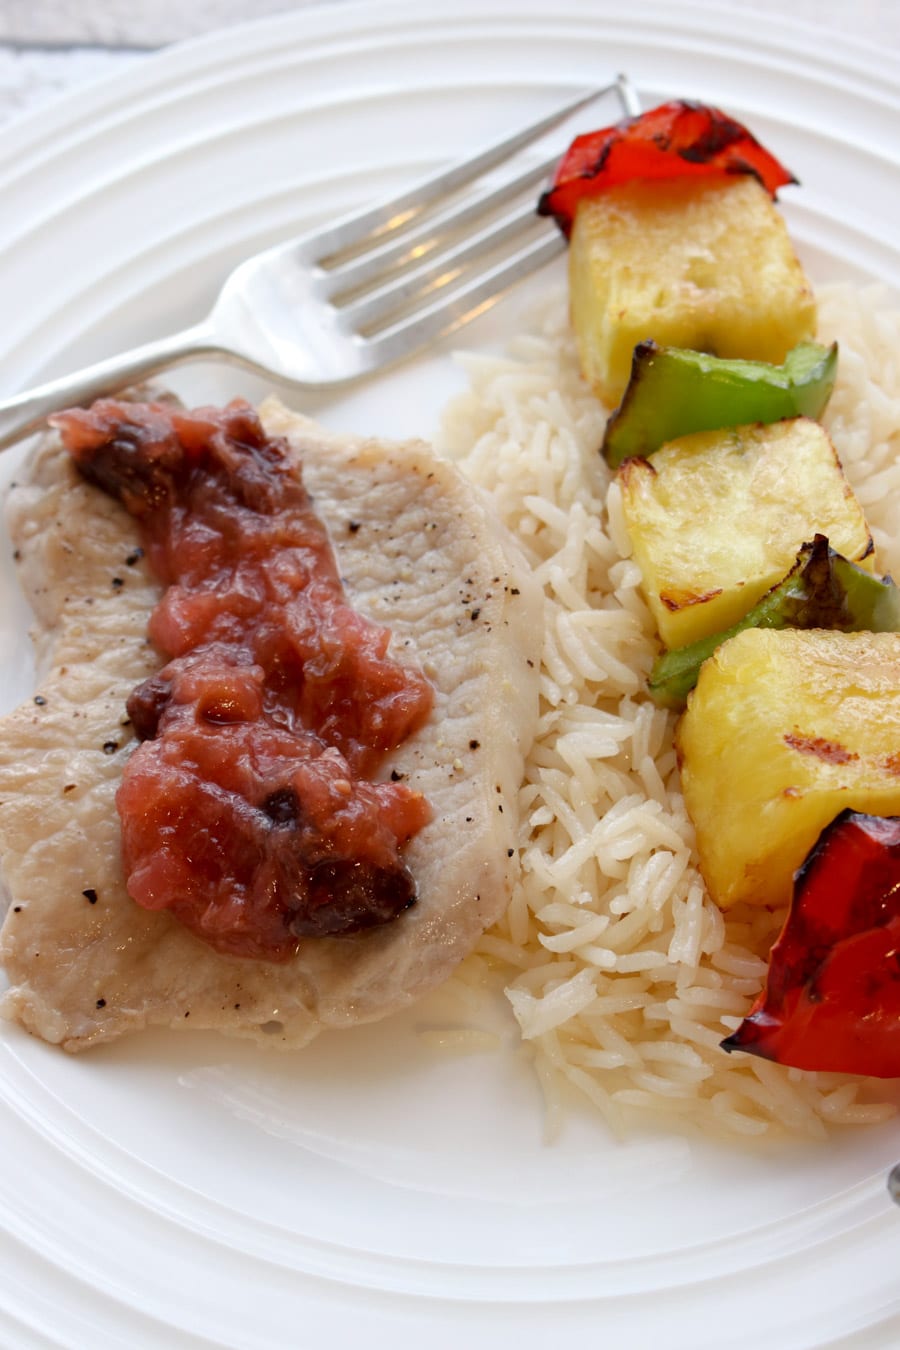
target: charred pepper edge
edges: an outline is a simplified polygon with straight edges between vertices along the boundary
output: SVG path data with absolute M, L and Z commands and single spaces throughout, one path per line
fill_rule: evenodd
M 827 628 L 845 631 L 900 632 L 900 592 L 889 575 L 879 579 L 832 549 L 825 535 L 818 534 L 800 549 L 795 563 L 784 579 L 771 588 L 734 626 L 664 653 L 654 662 L 647 684 L 652 698 L 661 706 L 680 710 L 696 683 L 702 664 L 726 641 L 748 628 Z
M 552 217 L 568 239 L 579 201 L 627 181 L 639 179 L 708 178 L 750 175 L 775 199 L 778 189 L 799 182 L 743 125 L 718 108 L 689 100 L 673 100 L 604 128 L 575 138 L 559 164 L 552 186 L 540 195 L 536 214 Z M 636 151 L 650 157 L 643 164 L 627 162 L 636 160 Z M 612 160 L 622 159 L 624 154 L 624 163 L 613 166 Z
M 830 1039 L 820 1057 L 813 1042 L 827 1038 L 827 1026 L 815 1027 L 816 1013 L 812 1012 L 802 1034 L 806 1042 L 800 1054 L 772 1043 L 791 1030 L 795 1018 L 822 1002 L 815 985 L 842 944 L 896 924 L 900 916 L 900 816 L 880 816 L 845 808 L 824 828 L 794 875 L 793 893 L 784 924 L 772 948 L 765 985 L 738 1028 L 719 1043 L 727 1054 L 740 1051 L 784 1065 L 811 1071 L 854 1073 L 891 1079 L 900 1075 L 900 1060 L 878 1062 L 878 1006 L 870 997 L 857 1012 L 853 1051 L 869 1056 L 864 1067 L 851 1067 L 833 1050 Z M 894 898 L 894 911 L 885 912 L 881 922 L 865 922 L 876 914 L 856 916 L 857 924 L 845 923 L 842 931 L 822 933 L 820 942 L 811 941 L 807 928 L 814 930 L 817 918 L 823 925 L 826 917 L 816 912 L 817 895 L 813 894 L 822 868 L 836 849 L 839 855 L 833 865 L 838 867 L 845 856 L 857 863 L 856 892 L 865 887 L 866 862 L 892 863 L 898 879 L 872 889 L 876 900 Z M 803 949 L 804 961 L 796 966 L 789 949 L 795 944 Z M 896 952 L 885 952 L 885 959 L 897 959 Z M 789 1009 L 784 1006 L 791 995 L 796 995 Z M 831 884 L 827 895 L 835 894 Z

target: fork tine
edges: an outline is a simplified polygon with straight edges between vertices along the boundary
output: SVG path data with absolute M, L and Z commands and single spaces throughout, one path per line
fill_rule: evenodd
M 459 230 L 543 180 L 558 160 L 557 153 L 476 198 L 470 198 L 429 216 L 427 220 L 414 228 L 403 232 L 401 237 L 376 246 L 357 257 L 322 274 L 318 280 L 317 291 L 321 296 L 331 297 L 352 291 L 412 261 L 419 262 L 438 248 L 442 235 Z
M 453 248 L 442 247 L 422 264 L 397 275 L 359 299 L 336 309 L 340 325 L 345 329 L 359 330 L 376 325 L 403 306 L 443 287 L 449 287 L 457 280 L 460 268 L 520 234 L 529 227 L 540 228 L 541 223 L 536 215 L 533 202 L 529 201 L 506 214 L 478 232 L 470 234 Z
M 429 261 L 395 276 L 359 300 L 331 312 L 340 328 L 355 340 L 369 370 L 390 363 L 463 325 L 490 307 L 514 282 L 549 262 L 566 247 L 558 229 L 550 228 L 514 253 L 482 271 L 464 274 L 462 265 L 475 260 L 521 232 L 535 220 L 533 203 L 529 201 L 452 247 L 428 243 Z M 412 261 L 417 255 L 413 244 L 428 237 L 430 229 L 438 235 L 464 223 L 526 188 L 552 166 L 557 156 L 480 196 L 432 217 L 424 227 L 412 230 L 413 248 L 408 230 L 404 240 L 374 249 L 375 265 L 368 266 L 367 257 L 335 269 L 337 286 L 344 291 L 384 273 L 390 262 Z M 609 86 L 572 102 L 567 112 L 557 112 L 552 123 L 565 119 L 572 110 L 614 90 L 628 116 L 640 114 L 640 101 L 626 76 L 620 76 Z M 524 145 L 547 129 L 540 122 L 456 168 L 467 173 L 466 182 L 482 173 L 484 155 L 509 153 L 509 141 L 525 135 Z M 390 323 L 390 316 L 404 306 L 427 296 L 436 291 L 432 300 Z M 364 336 L 359 329 L 387 318 L 389 326 L 373 336 Z M 445 191 L 446 173 L 428 181 Z
M 641 101 L 636 90 L 627 75 L 620 73 L 613 84 L 626 114 L 630 117 L 639 117 L 642 111 Z
M 366 351 L 370 370 L 390 363 L 432 340 L 447 334 L 486 310 L 514 283 L 555 257 L 565 249 L 565 240 L 558 230 L 549 228 L 540 238 L 454 289 L 440 292 L 436 300 L 406 318 L 400 320 L 383 333 L 369 340 L 359 339 L 361 348 Z
M 348 217 L 329 228 L 320 231 L 308 242 L 315 250 L 315 256 L 307 255 L 300 244 L 300 258 L 309 261 L 319 261 L 347 249 L 360 246 L 370 237 L 383 236 L 415 219 L 427 205 L 477 178 L 490 169 L 497 166 L 592 102 L 608 93 L 617 92 L 624 106 L 628 106 L 623 78 L 619 77 L 609 85 L 580 94 L 545 116 L 497 142 L 471 157 L 420 181 L 408 190 L 389 201 Z

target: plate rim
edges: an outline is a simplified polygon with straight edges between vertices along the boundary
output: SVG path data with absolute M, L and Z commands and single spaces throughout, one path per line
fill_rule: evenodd
M 215 43 L 238 44 L 248 29 L 265 29 L 275 42 L 275 30 L 303 31 L 307 15 L 314 14 L 317 22 L 325 23 L 338 15 L 349 24 L 353 14 L 389 13 L 393 16 L 402 15 L 407 19 L 418 12 L 418 7 L 405 0 L 381 0 L 375 5 L 352 0 L 349 4 L 339 7 L 325 5 L 287 15 L 271 16 L 232 27 L 209 38 L 191 39 L 148 60 L 167 65 L 172 51 L 187 53 L 186 60 L 198 47 L 206 51 Z M 82 94 L 76 90 L 65 96 L 51 108 L 35 110 L 20 120 L 19 126 L 39 120 L 52 111 L 55 126 L 64 120 L 65 108 L 74 100 L 80 100 Z M 104 88 L 95 95 L 106 99 L 114 85 L 116 93 L 131 89 L 128 72 L 113 73 L 99 82 Z M 698 4 L 685 7 L 704 17 L 713 14 L 733 16 L 734 12 L 727 7 L 717 4 Z M 460 23 L 468 12 L 484 14 L 486 6 L 473 0 L 462 0 L 461 5 L 452 7 L 454 15 Z M 505 18 L 509 7 L 496 0 L 490 0 L 487 8 L 491 10 L 495 21 Z M 569 6 L 581 16 L 597 14 L 597 7 L 586 3 L 574 4 L 568 0 Z M 788 26 L 794 34 L 808 35 L 810 31 L 806 25 L 791 20 Z M 540 9 L 535 0 L 525 0 L 525 8 L 529 13 Z M 654 8 L 672 13 L 669 8 L 655 4 Z M 887 1310 L 894 1317 L 897 1310 L 896 1306 Z M 866 45 L 856 42 L 857 48 Z M 611 11 L 613 6 L 603 6 Z

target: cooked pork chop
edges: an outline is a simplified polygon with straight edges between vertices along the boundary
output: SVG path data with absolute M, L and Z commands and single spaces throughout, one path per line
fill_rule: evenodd
M 136 744 L 124 708 L 131 690 L 162 664 L 146 638 L 147 618 L 160 593 L 137 548 L 137 525 L 116 502 L 82 480 L 55 438 L 37 450 L 28 477 L 10 493 L 10 527 L 22 581 L 37 618 L 35 637 L 41 681 L 36 697 L 0 721 L 0 863 L 10 903 L 0 937 L 0 955 L 10 981 L 0 1012 L 49 1041 L 73 1051 L 148 1025 L 200 1027 L 299 1047 L 324 1028 L 346 1028 L 402 1008 L 447 977 L 507 904 L 516 869 L 517 799 L 524 759 L 535 731 L 542 600 L 530 573 L 476 491 L 422 443 L 391 444 L 335 437 L 271 401 L 260 410 L 268 433 L 290 437 L 318 511 L 329 527 L 348 596 L 367 616 L 391 629 L 395 657 L 419 662 L 436 689 L 433 716 L 383 766 L 426 795 L 434 815 L 404 853 L 418 888 L 418 903 L 382 928 L 345 937 L 304 939 L 297 956 L 283 964 L 219 955 L 165 912 L 143 911 L 125 893 L 115 795 L 124 763 Z

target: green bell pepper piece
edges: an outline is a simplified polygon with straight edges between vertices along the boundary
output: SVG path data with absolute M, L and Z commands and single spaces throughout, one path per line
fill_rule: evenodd
M 610 417 L 601 449 L 612 468 L 631 456 L 649 457 L 664 444 L 685 434 L 756 423 L 768 423 L 800 415 L 818 419 L 826 406 L 834 385 L 838 358 L 837 343 L 829 347 L 807 341 L 793 348 L 780 366 L 757 361 L 726 359 L 687 349 L 659 346 L 651 340 L 635 346 L 630 379 L 620 406 Z
M 651 695 L 659 705 L 680 709 L 698 678 L 700 666 L 724 641 L 749 627 L 776 628 L 823 628 L 849 631 L 900 632 L 900 590 L 889 577 L 880 579 L 831 550 L 826 537 L 818 534 L 812 542 L 803 545 L 794 566 L 782 582 L 778 583 L 733 627 L 662 655 L 653 665 L 648 684 Z

